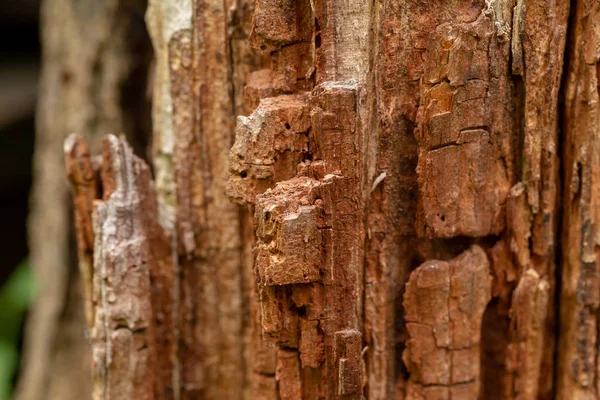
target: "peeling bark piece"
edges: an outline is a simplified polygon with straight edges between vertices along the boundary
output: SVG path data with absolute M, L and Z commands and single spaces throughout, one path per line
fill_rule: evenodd
M 511 398 L 529 400 L 538 399 L 539 378 L 542 371 L 544 325 L 547 317 L 550 286 L 547 281 L 541 278 L 534 270 L 530 269 L 523 274 L 513 294 L 511 323 L 512 339 L 507 352 L 510 361 L 506 364 L 512 365 L 512 381 L 508 386 L 512 389 Z
M 530 244 L 531 236 L 531 211 L 527 203 L 526 188 L 525 184 L 521 182 L 511 188 L 507 203 L 507 227 L 510 234 L 509 238 L 510 248 L 519 267 L 519 272 L 522 274 L 530 266 L 531 254 Z
M 565 183 L 572 165 L 568 160 L 571 149 L 585 149 L 583 143 L 570 142 L 569 114 L 575 115 L 577 106 L 569 100 L 578 79 L 569 72 L 578 70 L 576 56 L 582 54 L 576 47 L 595 42 L 576 27 L 579 23 L 597 20 L 598 3 L 593 1 L 581 2 L 572 2 L 561 0 L 542 1 L 538 0 L 518 0 L 514 11 L 515 25 L 513 29 L 517 39 L 515 51 L 522 49 L 522 58 L 517 55 L 515 69 L 523 73 L 524 95 L 522 130 L 522 150 L 521 179 L 526 187 L 526 202 L 530 210 L 522 210 L 525 219 L 528 211 L 531 228 L 530 239 L 525 235 L 517 240 L 522 243 L 529 243 L 530 263 L 526 268 L 535 270 L 550 286 L 550 292 L 555 291 L 556 245 L 559 236 L 557 219 L 558 215 L 580 212 L 568 202 L 566 192 L 564 199 L 559 201 L 560 171 L 565 171 Z M 557 335 L 556 326 L 559 322 L 555 311 L 554 296 L 549 296 L 543 335 L 539 336 L 543 350 L 537 398 L 561 398 L 561 372 L 556 377 L 544 372 L 563 367 L 556 364 L 556 346 L 561 353 L 567 347 L 557 344 L 558 337 L 564 338 L 564 327 L 573 326 L 572 320 L 560 318 L 561 333 Z M 560 237 L 564 249 L 574 249 L 579 246 L 566 240 L 567 235 L 563 232 Z M 589 7 L 595 7 L 596 16 L 583 17 L 577 13 Z M 592 84 L 585 89 L 586 95 L 577 96 L 576 103 L 585 104 L 585 96 L 591 93 Z M 567 26 L 572 24 L 569 35 L 574 41 L 565 47 Z M 575 390 L 568 389 L 566 398 L 577 398 L 578 394 Z M 562 228 L 576 226 L 575 221 L 563 221 Z M 575 136 L 580 137 L 580 132 L 588 131 L 587 127 L 577 127 Z M 567 318 L 572 318 L 579 313 L 571 309 Z M 561 270 L 569 271 L 568 262 L 563 262 Z M 525 260 L 524 244 L 518 257 Z M 589 70 L 591 76 L 597 73 L 593 65 Z M 557 207 L 562 201 L 563 211 L 557 213 Z M 592 36 L 597 35 L 597 28 L 591 28 Z M 575 118 L 583 120 L 582 115 L 592 115 L 585 112 Z M 560 167 L 560 159 L 566 160 L 564 166 Z M 569 281 L 563 277 L 562 285 Z M 567 56 L 574 57 L 565 62 Z M 568 71 L 563 75 L 563 68 Z M 559 111 L 564 107 L 565 113 Z
M 504 207 L 509 188 L 508 171 L 502 159 L 501 135 L 506 133 L 497 131 L 496 121 L 492 118 L 495 92 L 490 91 L 489 84 L 495 73 L 494 68 L 490 65 L 492 54 L 487 53 L 494 33 L 492 20 L 483 13 L 472 23 L 453 24 L 447 23 L 439 25 L 428 37 L 424 54 L 423 77 L 421 87 L 421 101 L 417 118 L 418 126 L 416 134 L 420 146 L 418 169 L 421 208 L 420 220 L 417 224 L 420 233 L 439 238 L 449 238 L 457 236 L 477 237 L 500 233 L 504 228 Z
M 174 354 L 170 305 L 171 300 L 169 272 L 171 268 L 169 246 L 163 241 L 157 221 L 157 204 L 149 169 L 132 151 L 123 139 L 109 136 L 104 140 L 103 163 L 101 173 L 104 192 L 102 201 L 96 201 L 94 208 L 94 280 L 93 291 L 96 308 L 94 324 L 91 331 L 91 340 L 93 353 L 94 399 L 145 399 L 172 398 L 172 358 Z
M 480 332 L 483 313 L 491 296 L 491 282 L 487 257 L 483 250 L 478 246 L 474 246 L 449 262 L 431 260 L 423 264 L 412 273 L 407 286 L 404 298 L 407 326 L 410 338 L 407 342 L 403 357 L 410 374 L 408 399 L 429 398 L 454 398 L 455 393 L 461 393 L 462 398 L 476 398 L 479 392 L 479 354 Z M 433 389 L 437 394 L 427 393 Z
M 315 159 L 324 160 L 325 174 L 334 174 L 341 175 L 347 179 L 358 178 L 357 164 L 359 143 L 357 133 L 357 99 L 358 85 L 355 80 L 338 82 L 325 82 L 317 86 L 311 93 L 311 151 Z
M 238 117 L 236 129 L 236 140 L 230 152 L 230 171 L 227 189 L 228 195 L 239 203 L 254 203 L 256 195 L 262 193 L 277 182 L 293 178 L 296 174 L 297 166 L 308 153 L 308 132 L 310 125 L 310 118 L 307 95 L 303 94 L 287 95 L 262 100 L 259 106 L 250 117 Z
M 334 333 L 334 355 L 337 365 L 337 394 L 339 399 L 362 399 L 362 365 L 361 361 L 362 341 L 362 334 L 356 330 L 345 330 Z
M 164 28 L 169 28 L 165 39 L 169 42 L 169 82 L 161 81 L 162 85 L 168 85 L 172 101 L 162 106 L 171 119 L 170 135 L 162 138 L 173 145 L 172 163 L 174 184 L 175 236 L 177 243 L 175 258 L 179 262 L 178 321 L 181 400 L 196 399 L 242 398 L 248 385 L 250 363 L 246 361 L 250 319 L 244 316 L 250 309 L 250 289 L 248 255 L 252 240 L 244 240 L 250 236 L 244 226 L 248 221 L 248 214 L 227 199 L 226 191 L 229 151 L 233 140 L 236 114 L 244 108 L 235 101 L 241 97 L 241 75 L 256 63 L 257 69 L 264 68 L 256 57 L 239 53 L 249 51 L 238 39 L 245 34 L 236 25 L 246 19 L 245 12 L 253 9 L 250 1 L 220 2 L 190 1 L 162 2 Z M 240 69 L 233 62 L 244 59 Z
M 258 239 L 257 250 L 257 278 L 260 283 L 268 285 L 285 285 L 314 282 L 319 281 L 321 276 L 322 254 L 321 246 L 323 239 L 318 223 L 320 208 L 314 205 L 317 198 L 318 181 L 307 178 L 297 178 L 279 183 L 275 189 L 269 190 L 258 197 L 255 214 L 255 225 Z
M 93 203 L 98 197 L 98 183 L 96 173 L 93 166 L 89 149 L 87 143 L 83 137 L 72 134 L 66 139 L 64 148 L 67 176 L 73 188 L 73 197 L 78 249 L 78 258 L 83 290 L 86 319 L 89 328 L 93 325 L 94 317 L 93 290 L 93 251 L 94 237 L 92 219 Z
M 476 237 L 499 233 L 504 228 L 504 204 L 506 200 L 507 184 L 500 159 L 494 157 L 493 151 L 490 147 L 489 135 L 484 131 L 477 131 L 479 137 L 470 142 L 445 147 L 427 152 L 420 160 L 418 169 L 423 203 L 423 218 L 426 230 L 437 237 L 448 238 L 461 235 Z
M 297 310 L 293 308 L 285 287 L 279 286 L 263 286 L 259 289 L 261 309 L 261 317 L 262 329 L 265 341 L 270 344 L 274 344 L 286 348 L 298 348 L 299 330 Z
M 253 17 L 253 23 L 252 30 L 249 37 L 249 41 L 254 48 L 266 52 L 271 52 L 287 45 L 301 41 L 310 41 L 312 33 L 310 27 L 310 5 L 308 0 L 300 0 L 296 1 L 284 0 L 257 0 L 255 4 L 255 11 Z
M 145 1 L 124 2 L 120 0 L 45 0 L 27 4 L 20 2 L 10 9 L 19 12 L 18 23 L 20 27 L 28 21 L 40 21 L 39 37 L 41 47 L 39 76 L 26 79 L 23 93 L 12 94 L 14 84 L 20 87 L 19 80 L 12 81 L 12 77 L 29 76 L 29 69 L 20 66 L 33 66 L 37 76 L 38 63 L 21 60 L 26 45 L 15 30 L 14 39 L 19 38 L 19 51 L 3 56 L 4 77 L 2 111 L 3 131 L 7 132 L 6 117 L 30 104 L 21 102 L 22 95 L 29 96 L 29 82 L 36 87 L 35 138 L 30 196 L 28 208 L 28 264 L 41 284 L 27 315 L 18 379 L 13 398 L 21 400 L 77 400 L 90 397 L 91 384 L 90 353 L 84 332 L 90 323 L 89 301 L 85 305 L 83 296 L 89 298 L 91 277 L 83 269 L 91 270 L 91 257 L 88 253 L 75 264 L 69 186 L 63 174 L 65 160 L 61 150 L 67 136 L 73 132 L 85 135 L 90 141 L 90 148 L 97 152 L 103 135 L 110 132 L 122 132 L 133 140 L 132 145 L 141 150 L 149 136 L 148 121 L 149 100 L 145 91 L 152 53 L 141 17 L 145 7 Z M 9 176 L 18 177 L 21 183 L 25 177 L 15 168 L 28 161 L 8 162 Z M 19 149 L 28 144 L 28 132 L 24 132 L 11 147 Z M 24 113 L 18 120 L 31 118 L 30 114 Z M 14 150 L 6 148 L 12 156 L 19 156 Z M 11 195 L 18 193 L 10 182 Z M 7 266 L 17 261 L 4 260 Z M 6 235 L 17 234 L 9 228 Z M 34 125 L 26 125 L 29 131 Z M 86 283 L 82 288 L 82 278 Z
M 507 316 L 509 313 L 512 294 L 515 287 L 519 279 L 520 271 L 513 261 L 512 255 L 505 240 L 499 240 L 489 251 L 490 260 L 492 265 L 491 270 L 494 277 L 492 287 L 492 296 L 499 298 L 499 303 L 497 307 L 498 316 Z

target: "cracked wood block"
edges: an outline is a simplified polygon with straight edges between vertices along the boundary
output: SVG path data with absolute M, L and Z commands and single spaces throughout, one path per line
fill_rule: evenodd
M 437 237 L 447 238 L 457 236 L 468 236 L 477 237 L 498 234 L 504 227 L 504 205 L 506 200 L 507 184 L 500 159 L 497 159 L 491 146 L 488 132 L 480 130 L 462 132 L 459 140 L 456 144 L 429 151 L 423 154 L 419 161 L 418 171 L 421 175 L 421 191 L 425 229 Z
M 354 80 L 339 82 L 324 82 L 313 89 L 311 96 L 311 152 L 315 160 L 324 160 L 325 174 L 333 174 L 342 175 L 345 179 L 358 178 L 357 162 L 358 158 L 357 111 L 357 97 L 358 83 Z
M 295 309 L 289 295 L 288 288 L 281 286 L 260 286 L 259 291 L 261 310 L 261 322 L 264 341 L 270 344 L 276 344 L 281 347 L 289 349 L 294 349 L 298 348 L 299 332 L 297 308 Z
M 318 196 L 319 182 L 309 178 L 300 177 L 279 183 L 276 188 L 268 190 L 257 198 L 255 217 L 255 227 L 258 240 L 256 255 L 256 270 L 258 283 L 269 285 L 288 285 L 321 281 L 322 249 L 323 238 L 320 229 L 320 221 L 321 207 L 316 205 Z
M 291 1 L 289 0 L 257 0 L 255 4 L 255 10 L 253 16 L 252 30 L 248 39 L 254 48 L 264 52 L 272 52 L 286 46 L 303 41 L 310 41 L 312 36 L 310 16 L 310 4 L 308 0 Z
M 256 189 L 254 193 L 247 189 L 240 190 L 246 197 L 245 201 L 256 203 L 254 225 L 257 238 L 255 272 L 259 290 L 263 339 L 277 346 L 279 354 L 300 363 L 298 367 L 278 369 L 280 376 L 296 376 L 292 371 L 301 366 L 302 372 L 298 382 L 279 383 L 280 396 L 291 396 L 298 391 L 305 397 L 359 398 L 363 387 L 361 357 L 362 341 L 359 330 L 342 337 L 338 350 L 333 351 L 337 333 L 348 327 L 358 327 L 360 304 L 360 245 L 361 241 L 359 183 L 360 173 L 357 169 L 359 140 L 356 109 L 357 82 L 325 82 L 312 91 L 309 102 L 304 96 L 300 108 L 288 107 L 299 103 L 298 98 L 305 95 L 280 96 L 262 101 L 252 117 L 261 116 L 260 125 L 262 131 L 257 131 L 252 146 L 243 143 L 239 135 L 231 155 L 232 165 L 230 183 L 236 183 L 234 174 L 242 164 L 269 164 L 285 173 L 297 173 L 296 177 L 270 176 L 275 187 L 266 190 L 248 181 L 247 185 Z M 290 164 L 279 164 L 272 148 L 281 142 L 265 136 L 280 131 L 290 113 L 297 115 L 310 135 L 306 144 L 306 152 L 314 161 L 297 158 L 295 169 L 288 168 Z M 264 110 L 272 105 L 276 105 L 267 120 Z M 289 147 L 279 146 L 287 151 Z
M 425 40 L 423 75 L 421 86 L 421 102 L 418 110 L 416 135 L 419 143 L 419 161 L 417 169 L 419 180 L 421 211 L 417 225 L 420 232 L 433 237 L 448 238 L 458 236 L 480 237 L 500 233 L 504 228 L 504 208 L 510 185 L 503 158 L 502 139 L 504 132 L 500 131 L 493 115 L 494 103 L 498 101 L 488 87 L 496 72 L 490 60 L 489 48 L 494 35 L 494 23 L 483 13 L 474 22 L 457 24 L 444 23 L 436 27 Z
M 507 385 L 510 392 L 510 398 L 533 400 L 538 398 L 539 388 L 539 381 L 542 371 L 544 325 L 547 317 L 550 292 L 550 287 L 546 279 L 541 278 L 535 270 L 530 269 L 523 274 L 512 296 L 511 321 L 511 329 L 512 337 L 507 352 L 507 364 L 512 375 Z
M 474 246 L 449 262 L 433 260 L 425 262 L 411 274 L 404 297 L 407 327 L 410 338 L 407 342 L 403 357 L 410 375 L 406 399 L 426 399 L 477 398 L 480 384 L 479 370 L 480 358 L 480 332 L 483 313 L 491 297 L 491 278 L 489 274 L 489 263 L 485 252 L 478 246 Z
M 78 251 L 78 260 L 81 277 L 86 317 L 86 321 L 89 327 L 93 326 L 94 316 L 93 291 L 92 281 L 93 277 L 93 256 L 94 236 L 92 219 L 93 203 L 98 197 L 98 166 L 94 166 L 88 145 L 83 137 L 72 134 L 66 140 L 64 145 L 65 165 L 68 179 L 72 187 Z
M 172 271 L 170 248 L 157 221 L 157 203 L 149 168 L 143 161 L 135 156 L 125 141 L 109 135 L 104 141 L 103 160 L 101 171 L 103 198 L 95 202 L 93 215 L 94 253 L 93 303 L 95 307 L 94 321 L 91 333 L 94 384 L 93 399 L 144 399 L 173 398 L 172 382 L 174 347 L 171 303 Z
M 308 133 L 310 126 L 310 116 L 308 102 L 308 97 L 305 93 L 295 95 L 284 95 L 261 100 L 259 107 L 248 117 L 238 117 L 236 128 L 235 142 L 230 152 L 229 178 L 227 188 L 228 195 L 238 203 L 254 203 L 257 195 L 274 186 L 276 182 L 290 179 L 296 176 L 298 164 L 302 162 L 307 155 L 309 150 Z
M 312 75 L 314 71 L 314 50 L 313 31 L 314 19 L 309 0 L 290 1 L 286 0 L 278 0 L 274 3 L 269 0 L 260 0 L 255 3 L 252 28 L 249 38 L 250 44 L 262 53 L 271 55 L 271 62 L 272 80 L 270 85 L 274 91 L 290 93 L 300 90 L 310 90 L 312 86 Z
M 362 362 L 361 358 L 362 348 L 362 334 L 357 330 L 351 330 L 337 331 L 334 336 L 334 357 L 336 361 L 337 377 L 337 398 L 350 400 L 354 399 L 358 400 L 362 399 Z

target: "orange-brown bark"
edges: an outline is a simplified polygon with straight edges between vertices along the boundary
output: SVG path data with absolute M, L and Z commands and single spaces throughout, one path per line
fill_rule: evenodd
M 257 1 L 151 0 L 147 19 L 156 52 L 153 154 L 156 190 L 140 160 L 114 165 L 116 154 L 130 154 L 123 143 L 108 138 L 100 180 L 104 199 L 91 206 L 97 194 L 95 169 L 83 142 L 73 138 L 68 144 L 67 166 L 74 189 L 82 271 L 93 260 L 88 314 L 94 322 L 117 311 L 98 294 L 106 272 L 119 265 L 105 249 L 115 247 L 120 259 L 154 251 L 132 288 L 106 287 L 141 304 L 138 335 L 149 347 L 120 356 L 140 359 L 143 366 L 124 379 L 141 396 L 162 398 L 161 389 L 180 399 L 504 399 L 597 398 L 597 298 L 595 213 L 596 203 L 597 32 L 599 5 L 592 0 L 456 0 L 452 2 L 331 0 Z M 140 244 L 137 250 L 103 233 L 107 223 L 119 226 L 130 216 L 157 245 Z M 106 210 L 121 196 L 127 199 L 140 191 L 147 199 L 142 212 L 133 201 L 122 203 L 122 215 L 101 213 L 91 230 L 90 209 Z M 142 174 L 125 186 L 116 183 L 130 168 Z M 105 334 L 94 338 L 94 351 L 107 352 Z M 100 373 L 103 391 L 119 383 Z M 139 379 L 152 380 L 153 386 L 138 387 Z M 155 289 L 146 295 L 139 287 Z
M 480 391 L 480 341 L 482 317 L 491 295 L 491 277 L 489 273 L 489 262 L 485 253 L 480 247 L 474 246 L 457 257 L 447 262 L 435 260 L 428 261 L 414 270 L 407 284 L 404 307 L 406 311 L 406 320 L 409 338 L 403 357 L 410 375 L 406 398 L 410 399 L 477 398 Z

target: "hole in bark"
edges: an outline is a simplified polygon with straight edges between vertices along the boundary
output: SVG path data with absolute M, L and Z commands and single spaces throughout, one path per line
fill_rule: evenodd
M 265 215 L 265 219 L 266 221 L 270 220 L 271 215 L 270 212 L 266 212 Z
M 103 199 L 103 188 L 100 176 L 100 172 L 101 171 L 97 170 L 95 172 L 94 170 L 96 177 L 96 183 L 97 195 L 97 199 Z
M 67 85 L 71 83 L 73 77 L 71 73 L 68 71 L 62 71 L 61 76 L 61 82 L 63 85 Z
M 483 398 L 488 399 L 494 399 L 499 398 L 498 394 L 506 392 L 505 383 L 502 379 L 497 379 L 507 368 L 504 353 L 509 343 L 510 339 L 508 334 L 510 325 L 510 320 L 505 312 L 499 308 L 500 299 L 494 298 L 487 306 L 483 316 L 480 347 L 481 351 L 480 366 Z
M 445 221 L 445 217 L 443 214 L 441 217 L 441 221 L 444 222 Z
M 260 45 L 260 50 L 264 51 L 266 49 L 266 45 L 262 44 L 264 45 Z
M 291 129 L 291 128 L 290 124 L 286 122 L 285 125 L 285 127 L 287 130 Z
M 240 174 L 240 175 L 242 178 L 246 178 L 247 177 L 247 173 L 246 171 L 242 171 Z
M 301 306 L 303 307 L 299 307 L 297 311 L 299 317 L 303 317 L 306 316 L 307 312 L 306 310 L 306 306 Z
M 143 17 L 147 6 L 147 0 L 138 0 L 134 1 L 121 2 L 120 17 L 128 21 L 126 28 L 126 52 L 132 55 L 131 67 L 120 88 L 120 105 L 123 116 L 123 129 L 127 139 L 134 149 L 134 153 L 146 161 L 149 159 L 150 138 L 152 137 L 151 99 L 152 95 L 148 90 L 151 65 L 154 57 L 152 43 Z M 98 64 L 93 71 L 100 76 L 104 67 L 98 59 Z M 102 82 L 99 78 L 97 82 Z
M 319 23 L 317 18 L 315 18 L 315 33 L 316 31 L 315 40 L 315 47 L 318 48 L 321 46 L 320 27 Z

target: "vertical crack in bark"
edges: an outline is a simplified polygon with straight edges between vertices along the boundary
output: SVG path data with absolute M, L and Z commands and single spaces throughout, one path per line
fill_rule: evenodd
M 566 122 L 568 117 L 567 102 L 567 87 L 572 60 L 572 51 L 571 46 L 575 42 L 574 35 L 576 24 L 576 0 L 570 0 L 567 19 L 567 27 L 563 57 L 563 65 L 559 92 L 558 125 L 557 152 L 560 156 L 561 166 L 559 170 L 559 192 L 563 197 L 567 192 L 567 175 L 565 170 L 568 146 L 567 139 Z M 560 346 L 562 342 L 561 333 L 561 328 L 564 318 L 561 311 L 561 301 L 563 289 L 563 257 L 565 256 L 565 241 L 563 240 L 565 227 L 566 206 L 562 197 L 557 197 L 557 224 L 556 235 L 558 244 L 555 255 L 555 265 L 562 267 L 555 269 L 555 289 L 553 294 L 554 302 L 554 313 L 556 317 L 554 331 L 555 339 L 553 353 L 553 366 L 552 375 L 554 384 L 552 388 L 551 398 L 558 399 L 558 382 L 560 382 L 561 368 L 561 351 Z
M 598 269 L 597 211 L 598 205 L 597 177 L 599 168 L 598 143 L 598 87 L 597 66 L 600 58 L 597 44 L 600 37 L 594 27 L 600 14 L 600 6 L 597 2 L 579 1 L 572 2 L 570 36 L 570 48 L 566 54 L 569 58 L 566 62 L 568 76 L 564 80 L 564 103 L 563 124 L 564 130 L 563 163 L 564 173 L 563 196 L 563 222 L 561 236 L 563 247 L 562 259 L 563 265 L 560 304 L 561 322 L 559 354 L 557 398 L 565 398 L 572 396 L 576 398 L 597 397 L 600 392 L 598 386 L 598 290 L 599 282 L 597 277 Z

